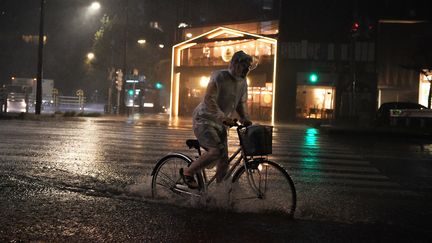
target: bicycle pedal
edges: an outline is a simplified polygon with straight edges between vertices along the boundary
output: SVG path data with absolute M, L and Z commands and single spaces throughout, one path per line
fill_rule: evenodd
M 191 196 L 193 196 L 200 197 L 201 195 L 200 191 L 197 189 L 191 189 L 186 185 L 181 184 L 177 183 L 174 187 L 174 191 L 177 191 L 179 193 L 187 194 Z
M 191 190 L 188 186 L 183 184 L 177 183 L 176 185 L 175 183 L 175 188 L 182 190 L 188 191 Z
M 175 186 L 176 189 L 188 192 L 195 192 L 193 193 L 199 192 L 199 188 L 194 188 L 196 189 L 190 188 L 186 185 L 185 184 L 177 183 Z

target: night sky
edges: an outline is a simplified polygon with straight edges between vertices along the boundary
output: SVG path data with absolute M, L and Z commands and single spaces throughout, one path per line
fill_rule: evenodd
M 44 53 L 44 78 L 54 79 L 58 88 L 62 89 L 73 88 L 77 86 L 70 83 L 77 82 L 83 78 L 81 67 L 86 53 L 91 50 L 93 36 L 98 27 L 100 15 L 96 15 L 86 18 L 82 13 L 89 1 L 52 1 L 48 0 L 46 5 L 45 26 L 45 34 L 48 38 Z M 40 1 L 28 0 L 19 0 L 17 1 L 7 0 L 1 2 L 2 11 L 1 20 L 2 29 L 1 44 L 3 51 L 0 60 L 2 68 L 0 74 L 1 82 L 9 81 L 11 76 L 26 78 L 31 78 L 36 76 L 37 68 L 37 43 L 25 43 L 22 39 L 22 35 L 38 35 L 39 27 L 39 5 Z

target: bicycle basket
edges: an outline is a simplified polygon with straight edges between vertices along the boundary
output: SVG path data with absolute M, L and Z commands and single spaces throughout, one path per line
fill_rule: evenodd
M 257 125 L 253 125 L 246 128 L 239 130 L 239 135 L 240 143 L 246 156 L 258 156 L 267 155 L 272 153 L 272 132 L 273 126 Z

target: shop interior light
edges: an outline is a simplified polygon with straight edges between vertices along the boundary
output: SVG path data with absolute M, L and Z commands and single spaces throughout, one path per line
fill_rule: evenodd
M 275 40 L 269 39 L 268 39 L 261 38 L 257 39 L 257 41 L 264 42 L 270 44 L 275 44 Z
M 200 86 L 204 88 L 207 87 L 207 86 L 209 82 L 209 77 L 203 76 L 200 78 Z
M 187 23 L 181 22 L 180 24 L 179 22 L 178 28 L 185 28 L 189 26 Z
M 154 103 L 145 103 L 144 102 L 143 107 L 150 107 L 148 108 L 154 107 Z
M 186 44 L 178 48 L 178 51 L 182 51 L 181 50 L 189 48 L 195 45 L 197 45 L 197 43 L 190 43 Z
M 245 36 L 243 34 L 233 30 L 223 29 L 221 30 L 216 32 L 209 35 L 208 36 L 208 37 L 206 38 L 211 39 L 224 34 L 229 34 L 237 37 L 241 37 Z

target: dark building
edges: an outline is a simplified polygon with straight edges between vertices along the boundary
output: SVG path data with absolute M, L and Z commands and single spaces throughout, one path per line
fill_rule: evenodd
M 409 101 L 423 103 L 427 102 L 430 84 L 431 56 L 430 52 L 431 34 L 430 15 L 427 11 L 432 7 L 429 1 L 382 1 L 378 2 L 368 1 L 319 1 L 308 0 L 300 2 L 282 1 L 280 7 L 278 46 L 278 69 L 277 78 L 278 88 L 275 95 L 276 100 L 275 109 L 275 121 L 289 121 L 299 118 L 324 118 L 331 116 L 339 119 L 362 120 L 370 120 L 378 106 L 383 102 L 392 101 Z M 326 88 L 321 99 L 315 95 L 320 88 Z M 331 104 L 326 104 L 328 94 L 331 98 Z
M 366 15 L 362 16 L 356 14 L 357 6 L 352 2 L 330 2 L 302 1 L 302 3 L 294 3 L 282 1 L 281 5 L 277 78 L 278 86 L 276 97 L 276 121 L 290 121 L 300 118 L 351 118 L 370 119 L 376 107 L 376 88 L 377 78 L 376 74 L 375 35 L 376 24 L 372 17 Z
M 382 19 L 378 21 L 377 36 L 377 47 L 378 93 L 378 104 L 389 102 L 413 102 L 428 106 L 432 65 L 432 52 L 430 47 L 432 43 L 432 27 L 431 23 L 425 20 L 393 19 Z

